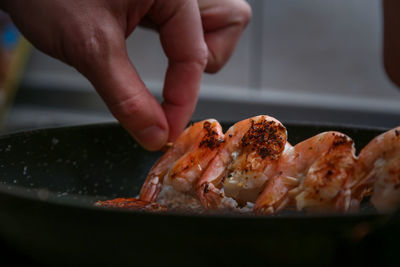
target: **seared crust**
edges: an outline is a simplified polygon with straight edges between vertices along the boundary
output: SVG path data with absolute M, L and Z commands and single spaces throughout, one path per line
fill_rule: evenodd
M 167 211 L 167 207 L 163 205 L 157 204 L 158 203 L 144 201 L 136 198 L 117 198 L 115 199 L 103 201 L 97 201 L 94 206 L 97 206 L 109 208 L 115 208 L 131 210 L 138 211 L 159 212 L 165 212 Z
M 219 138 L 219 136 L 217 132 L 212 128 L 212 126 L 211 122 L 207 121 L 205 121 L 203 125 L 203 129 L 207 132 L 206 133 L 203 138 L 199 144 L 199 147 L 207 147 L 212 150 L 219 147 L 221 143 L 225 142 L 224 141 L 223 139 Z
M 252 151 L 256 151 L 261 158 L 265 158 L 268 157 L 272 159 L 276 159 L 280 155 L 284 148 L 286 142 L 283 138 L 286 129 L 280 124 L 270 120 L 262 120 L 258 122 L 251 120 L 251 126 L 241 140 L 243 148 L 247 148 L 246 147 Z

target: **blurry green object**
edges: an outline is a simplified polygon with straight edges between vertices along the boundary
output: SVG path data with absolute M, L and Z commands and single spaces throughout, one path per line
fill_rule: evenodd
M 23 38 L 6 14 L 0 12 L 0 128 L 4 123 L 7 112 L 11 106 L 15 97 L 25 64 L 29 55 L 31 46 L 27 40 Z

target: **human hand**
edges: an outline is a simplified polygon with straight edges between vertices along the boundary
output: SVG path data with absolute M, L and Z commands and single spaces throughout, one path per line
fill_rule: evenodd
M 8 12 L 16 25 L 27 39 L 40 50 L 71 65 L 88 78 L 105 102 L 112 113 L 143 147 L 150 150 L 160 149 L 167 141 L 176 139 L 188 122 L 194 110 L 196 104 L 203 71 L 216 72 L 224 65 L 231 55 L 242 31 L 251 17 L 251 11 L 247 3 L 242 0 L 222 0 L 218 1 L 208 0 L 179 0 L 171 1 L 155 0 L 151 1 L 133 0 L 68 0 L 3 0 L 1 4 L 3 9 Z M 162 46 L 169 61 L 163 89 L 163 102 L 161 106 L 147 89 L 128 57 L 125 38 L 142 22 L 152 25 L 159 33 Z

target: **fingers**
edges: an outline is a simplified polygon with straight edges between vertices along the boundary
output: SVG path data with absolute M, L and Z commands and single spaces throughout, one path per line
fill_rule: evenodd
M 209 51 L 208 61 L 206 69 L 207 72 L 214 73 L 221 69 L 231 56 L 243 31 L 250 20 L 251 16 L 251 9 L 247 2 L 240 0 L 222 0 L 218 1 L 210 0 L 199 0 L 199 5 L 205 34 L 205 38 Z
M 85 42 L 84 46 L 88 46 L 84 53 L 78 53 L 82 59 L 74 64 L 92 83 L 105 102 L 112 113 L 139 143 L 145 148 L 149 150 L 156 150 L 161 148 L 166 142 L 168 138 L 168 124 L 162 108 L 155 98 L 150 94 L 131 63 L 126 52 L 124 33 L 122 29 L 108 25 L 103 25 L 99 34 L 94 31 L 88 33 L 91 40 Z
M 121 123 L 139 142 L 145 148 L 151 150 L 159 149 L 166 143 L 168 136 L 168 124 L 161 106 L 148 91 L 129 60 L 126 51 L 125 36 L 131 32 L 150 7 L 152 1 L 108 1 L 104 0 L 90 1 L 71 0 L 67 2 L 63 1 L 44 0 L 38 1 L 20 1 L 12 0 L 8 8 L 17 24 L 26 37 L 37 47 L 43 51 L 73 66 L 88 78 L 102 97 L 112 113 Z
M 113 114 L 130 133 L 147 149 L 154 150 L 161 148 L 168 139 L 173 140 L 180 134 L 188 122 L 195 108 L 203 72 L 208 62 L 207 71 L 215 71 L 223 65 L 231 54 L 242 29 L 248 20 L 249 14 L 242 0 L 224 0 L 218 1 L 204 0 L 209 6 L 201 7 L 205 21 L 202 25 L 198 3 L 194 0 L 183 0 L 167 1 L 163 0 L 145 1 L 71 1 L 67 4 L 63 1 L 42 0 L 39 4 L 34 1 L 8 1 L 19 5 L 12 8 L 15 12 L 13 19 L 17 21 L 22 32 L 41 50 L 75 67 L 88 78 L 102 97 Z M 126 50 L 125 38 L 135 27 L 144 16 L 149 17 L 158 28 L 162 45 L 169 60 L 163 91 L 164 101 L 161 107 L 148 91 L 129 60 Z M 206 31 L 206 40 L 209 45 L 209 52 L 204 38 L 203 25 Z M 31 12 L 22 12 L 21 5 Z M 44 10 L 52 10 L 45 14 Z M 235 7 L 230 10 L 229 5 Z
M 207 47 L 204 40 L 199 9 L 196 1 L 181 0 L 177 1 L 160 1 L 149 14 L 151 18 L 158 26 L 161 42 L 165 53 L 169 60 L 168 68 L 166 74 L 163 93 L 164 101 L 162 105 L 170 127 L 170 140 L 175 140 L 187 124 L 194 110 L 196 104 L 202 76 L 207 61 L 208 53 Z
M 94 80 L 98 83 L 95 87 L 104 100 L 110 110 L 113 114 L 138 142 L 145 148 L 149 150 L 160 150 L 168 140 L 169 128 L 165 115 L 159 103 L 149 92 L 126 56 L 126 58 L 114 58 L 113 62 L 106 68 L 96 70 L 95 77 L 91 77 L 92 82 Z

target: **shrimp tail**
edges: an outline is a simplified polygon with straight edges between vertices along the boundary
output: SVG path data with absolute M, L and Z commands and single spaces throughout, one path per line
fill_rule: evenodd
M 354 208 L 358 209 L 359 204 L 358 206 L 353 200 L 353 207 L 351 208 L 352 199 L 351 196 L 351 190 L 349 189 L 341 189 L 338 194 L 335 201 L 334 202 L 334 210 L 338 211 L 339 212 L 346 212 L 352 210 L 352 208 Z
M 141 189 L 140 194 L 140 199 L 144 201 L 153 202 L 155 201 L 162 188 L 163 184 L 163 179 L 164 175 L 156 175 L 152 174 L 154 175 L 149 175 L 146 179 L 146 180 Z
M 224 136 L 222 132 L 222 128 L 216 120 L 212 119 L 208 119 L 195 123 L 186 129 L 168 149 L 162 157 L 154 164 L 147 177 L 140 191 L 140 199 L 151 202 L 155 201 L 165 182 L 173 186 L 176 190 L 184 192 L 190 192 L 193 188 L 192 184 L 196 184 L 203 171 L 216 154 L 220 145 L 224 142 Z
M 211 183 L 205 183 L 200 186 L 200 187 L 198 191 L 199 198 L 201 202 L 202 205 L 208 209 L 217 209 L 220 205 L 221 202 L 224 197 L 224 193 L 222 192 Z
M 294 178 L 284 176 L 280 173 L 267 182 L 267 184 L 264 190 L 257 199 L 255 203 L 254 211 L 256 214 L 269 215 L 274 214 L 285 208 L 290 202 L 290 190 L 294 188 L 298 185 L 298 181 L 293 181 Z

